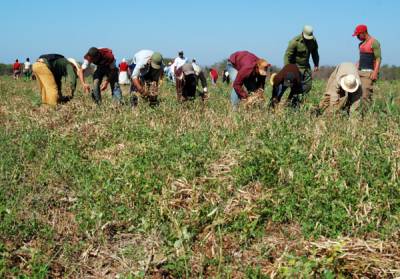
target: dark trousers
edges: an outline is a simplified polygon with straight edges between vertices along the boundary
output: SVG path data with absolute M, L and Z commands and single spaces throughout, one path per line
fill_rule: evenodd
M 119 102 L 122 102 L 122 92 L 118 83 L 118 70 L 115 66 L 98 66 L 96 70 L 93 75 L 93 86 L 92 97 L 94 101 L 98 104 L 102 103 L 101 102 L 101 92 L 100 87 L 105 76 L 108 80 L 111 88 L 111 92 L 113 100 L 115 100 Z
M 182 94 L 183 100 L 186 100 L 195 98 L 196 93 L 197 81 L 195 74 L 185 75 L 182 91 Z

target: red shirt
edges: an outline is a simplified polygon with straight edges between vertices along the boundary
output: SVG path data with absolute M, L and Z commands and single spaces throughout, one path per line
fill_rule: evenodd
M 129 66 L 128 65 L 126 62 L 121 62 L 123 63 L 120 63 L 119 67 L 121 72 L 127 72 Z
M 19 70 L 21 66 L 22 65 L 18 62 L 17 62 L 13 64 L 13 68 L 14 72 L 15 70 Z
M 216 69 L 211 69 L 210 72 L 211 77 L 216 81 L 218 78 L 218 73 Z
M 248 97 L 248 94 L 244 88 L 243 89 L 244 82 L 253 72 L 256 66 L 259 59 L 257 56 L 247 51 L 239 51 L 234 53 L 230 56 L 229 61 L 233 64 L 234 68 L 238 71 L 236 78 L 233 84 L 233 87 L 241 99 Z

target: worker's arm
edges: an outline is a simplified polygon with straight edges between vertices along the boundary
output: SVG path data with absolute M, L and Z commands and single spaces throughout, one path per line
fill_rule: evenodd
M 71 96 L 73 96 L 76 89 L 77 73 L 75 73 L 74 67 L 70 64 L 69 63 L 66 67 L 67 77 L 67 89 L 69 92 L 67 93 Z
M 319 58 L 318 44 L 316 40 L 315 39 L 315 44 L 314 48 L 313 48 L 311 53 L 314 65 L 314 71 L 318 71 L 319 67 L 320 57 Z
M 203 89 L 206 88 L 207 88 L 207 81 L 203 71 L 202 70 L 199 74 L 199 78 Z
M 82 64 L 81 71 L 81 75 L 80 77 L 78 73 L 78 75 L 80 79 L 85 92 L 87 92 L 87 94 L 90 90 L 90 85 L 88 85 L 85 81 L 84 73 L 90 66 L 90 62 L 86 59 L 84 59 L 84 63 Z
M 144 89 L 139 78 L 135 77 L 133 77 L 132 80 L 132 82 L 134 86 L 139 93 L 144 93 Z
M 240 99 L 247 99 L 248 97 L 248 93 L 244 88 L 244 80 L 252 73 L 253 69 L 249 68 L 241 69 L 238 73 L 236 78 L 233 84 L 233 87 L 237 94 Z
M 382 58 L 381 55 L 381 48 L 379 42 L 375 41 L 372 46 L 374 51 L 375 61 L 374 66 L 374 70 L 372 74 L 371 75 L 371 79 L 375 81 L 378 79 L 381 63 Z

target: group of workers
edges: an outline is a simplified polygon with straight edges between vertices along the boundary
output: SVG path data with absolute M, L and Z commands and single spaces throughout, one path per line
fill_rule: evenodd
M 111 49 L 91 47 L 84 56 L 82 66 L 74 59 L 57 54 L 48 54 L 40 56 L 37 62 L 33 64 L 33 72 L 37 78 L 41 91 L 43 103 L 53 105 L 62 102 L 64 98 L 61 92 L 61 81 L 63 77 L 67 79 L 66 84 L 69 96 L 73 96 L 78 77 L 85 92 L 90 92 L 95 103 L 101 104 L 101 92 L 110 86 L 112 98 L 118 102 L 122 102 L 122 93 L 120 84 L 130 84 L 130 102 L 133 107 L 137 106 L 139 100 L 147 100 L 151 105 L 158 104 L 159 86 L 164 74 L 175 82 L 177 100 L 181 102 L 193 99 L 197 94 L 197 87 L 199 79 L 203 88 L 199 95 L 205 101 L 208 97 L 208 92 L 206 75 L 195 59 L 190 62 L 181 50 L 173 62 L 169 63 L 168 67 L 164 67 L 163 56 L 158 52 L 150 50 L 141 50 L 135 54 L 130 65 L 124 58 L 117 67 L 115 58 Z M 366 107 L 371 103 L 374 83 L 378 78 L 381 62 L 381 51 L 379 42 L 368 33 L 367 25 L 358 25 L 355 30 L 353 35 L 359 39 L 360 58 L 358 64 L 346 63 L 339 64 L 329 78 L 323 98 L 318 107 L 318 112 L 344 110 L 349 113 L 362 107 Z M 284 67 L 277 73 L 271 74 L 272 96 L 269 104 L 272 109 L 279 104 L 286 90 L 291 89 L 288 98 L 288 104 L 295 107 L 301 104 L 307 94 L 312 88 L 313 72 L 318 71 L 319 61 L 318 44 L 311 26 L 305 26 L 300 34 L 290 41 L 284 57 Z M 233 108 L 237 108 L 241 102 L 247 105 L 260 102 L 265 102 L 265 92 L 266 78 L 270 71 L 270 65 L 268 61 L 247 51 L 239 51 L 232 54 L 228 59 L 227 65 L 222 74 L 223 80 L 232 83 L 231 100 Z M 210 78 L 213 84 L 218 78 L 218 72 L 210 71 Z M 89 75 L 93 75 L 93 83 L 91 87 L 85 79 Z M 310 61 L 311 57 L 315 66 L 312 71 Z

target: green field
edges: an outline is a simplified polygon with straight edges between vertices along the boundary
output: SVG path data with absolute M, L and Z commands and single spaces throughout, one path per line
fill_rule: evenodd
M 0 277 L 35 278 L 222 278 L 351 278 L 364 276 L 370 278 L 392 278 L 400 275 L 400 82 L 379 82 L 376 86 L 374 105 L 364 118 L 357 115 L 350 118 L 342 115 L 315 117 L 310 113 L 323 94 L 324 82 L 317 81 L 305 105 L 300 110 L 282 109 L 275 113 L 258 109 L 234 112 L 230 108 L 228 88 L 222 85 L 210 88 L 211 96 L 206 105 L 198 101 L 181 105 L 176 103 L 173 87 L 166 83 L 162 86 L 161 105 L 154 109 L 142 104 L 134 112 L 127 106 L 118 107 L 112 104 L 107 90 L 102 107 L 95 106 L 89 97 L 79 90 L 73 101 L 54 110 L 41 106 L 38 90 L 34 82 L 15 81 L 8 77 L 0 77 Z

